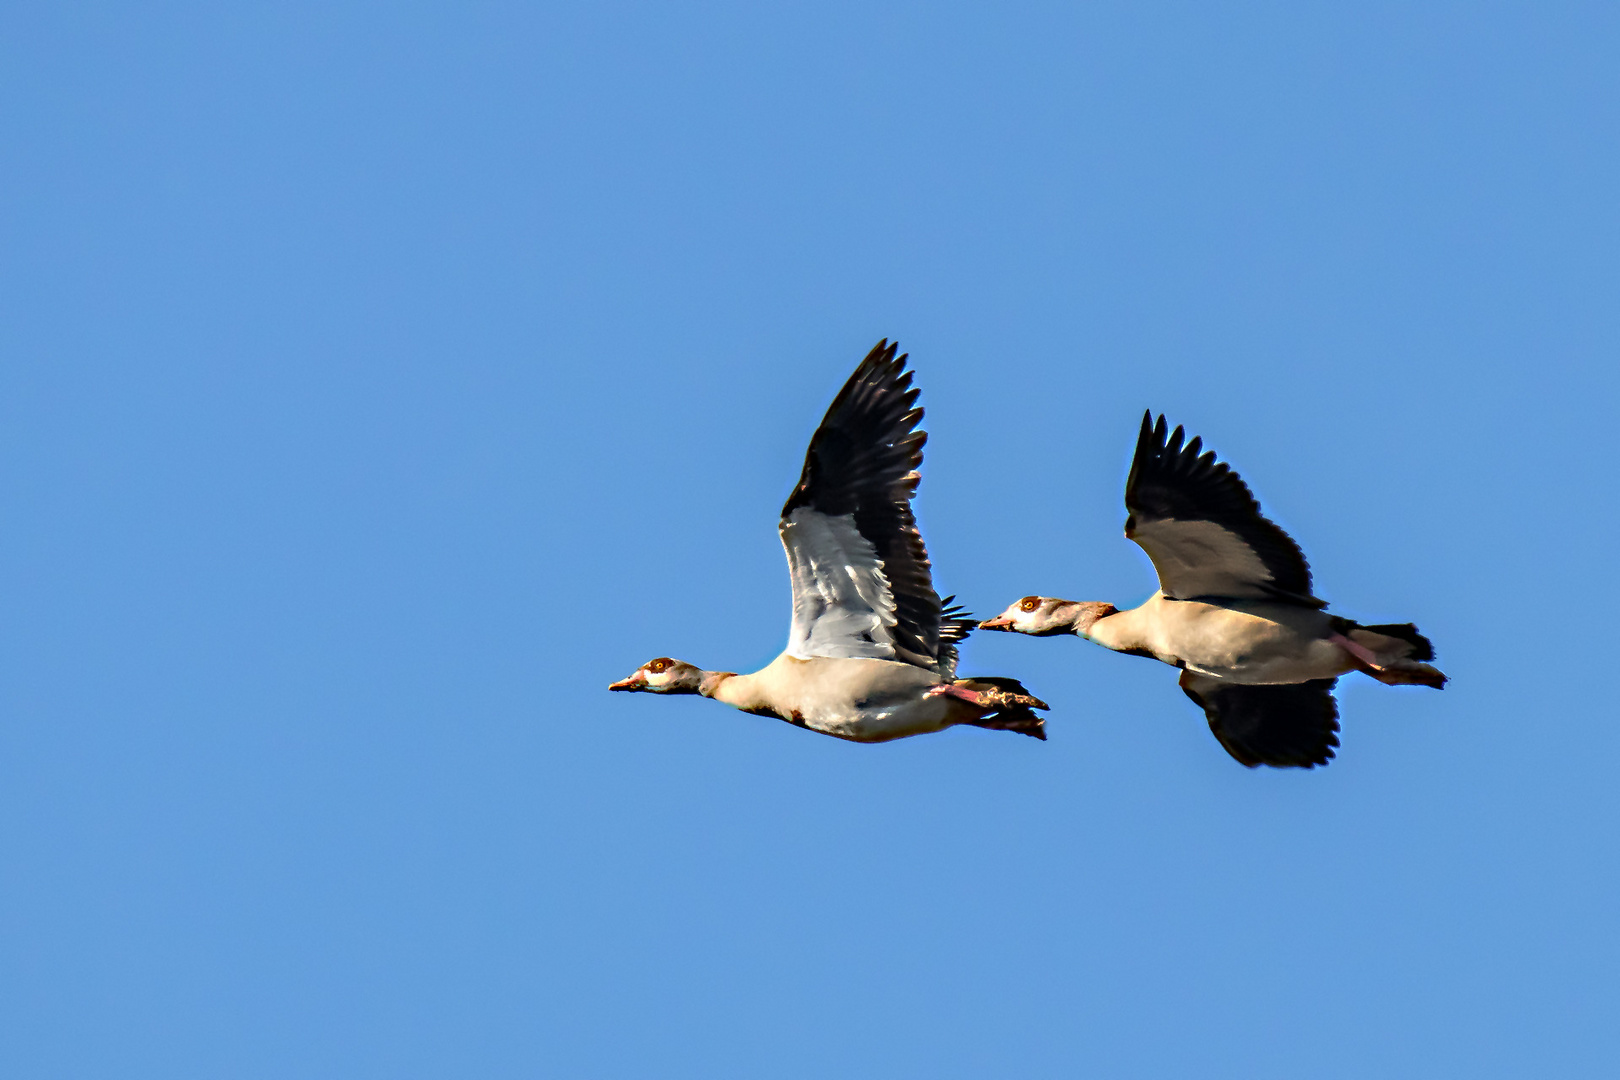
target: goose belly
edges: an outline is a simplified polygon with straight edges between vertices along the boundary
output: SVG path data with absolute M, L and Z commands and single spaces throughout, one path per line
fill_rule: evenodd
M 762 671 L 722 683 L 720 699 L 751 712 L 774 715 L 798 726 L 857 742 L 881 742 L 940 730 L 953 724 L 950 698 L 924 696 L 940 680 L 936 674 L 902 662 L 865 658 L 799 658 L 784 654 Z
M 1327 639 L 1328 617 L 1320 612 L 1288 606 L 1257 604 L 1245 609 L 1191 601 L 1177 601 L 1174 617 L 1164 620 L 1160 644 L 1163 653 L 1180 660 L 1183 666 L 1195 672 L 1242 684 L 1289 684 L 1341 675 L 1353 669 L 1349 655 Z
M 796 721 L 813 730 L 852 741 L 871 743 L 881 742 L 940 731 L 952 724 L 949 699 L 937 697 L 880 705 L 867 705 L 851 702 L 844 708 L 819 712 Z

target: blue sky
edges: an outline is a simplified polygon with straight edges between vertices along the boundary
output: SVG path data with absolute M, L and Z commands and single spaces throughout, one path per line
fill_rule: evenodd
M 1609 1076 L 1620 1063 L 1616 757 L 1611 560 L 1620 537 L 1610 460 L 1620 296 L 1620 15 L 1599 4 L 331 4 L 12 5 L 0 45 L 0 943 L 0 1069 L 25 1077 Z M 819 415 L 858 359 L 884 335 L 911 351 L 932 434 L 918 509 L 940 585 L 986 616 L 1027 591 L 1133 604 L 1153 586 L 1146 558 L 1121 537 L 1121 486 L 1141 410 L 1166 410 L 1234 463 L 1314 562 L 1319 592 L 1351 618 L 1418 621 L 1455 682 L 1443 693 L 1345 681 L 1341 755 L 1325 771 L 1246 771 L 1225 757 L 1167 669 L 1071 641 L 975 636 L 962 670 L 1016 676 L 1053 704 L 1049 743 L 971 729 L 865 748 L 698 701 L 606 694 L 604 686 L 656 654 L 747 671 L 781 649 L 789 595 L 774 522 Z

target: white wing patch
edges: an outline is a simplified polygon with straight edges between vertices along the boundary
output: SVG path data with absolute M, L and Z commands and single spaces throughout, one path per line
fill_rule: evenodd
M 896 603 L 873 544 L 858 531 L 852 515 L 830 516 L 801 505 L 782 522 L 780 530 L 789 565 L 793 597 L 793 613 L 787 655 L 803 659 L 815 657 L 897 659 L 891 629 L 897 623 Z
M 1130 537 L 1150 556 L 1159 577 L 1162 591 L 1170 597 L 1184 599 L 1198 596 L 1261 597 L 1270 595 L 1262 586 L 1274 580 L 1262 558 L 1240 536 L 1212 521 L 1161 519 L 1136 528 Z

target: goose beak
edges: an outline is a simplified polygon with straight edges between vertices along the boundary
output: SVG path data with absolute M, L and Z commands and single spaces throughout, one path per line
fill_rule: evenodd
M 982 630 L 997 630 L 1010 632 L 1013 625 L 1013 619 L 1005 614 L 979 623 L 978 628 Z
M 611 691 L 632 691 L 642 689 L 646 684 L 646 677 L 639 671 L 626 678 L 612 683 L 607 687 Z

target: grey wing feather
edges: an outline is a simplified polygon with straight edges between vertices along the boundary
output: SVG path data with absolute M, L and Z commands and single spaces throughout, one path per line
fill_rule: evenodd
M 875 548 L 859 531 L 851 515 L 830 516 L 799 506 L 783 520 L 780 530 L 789 565 L 793 599 L 793 615 L 787 652 L 799 658 L 823 657 L 897 659 L 893 626 L 896 605 Z

